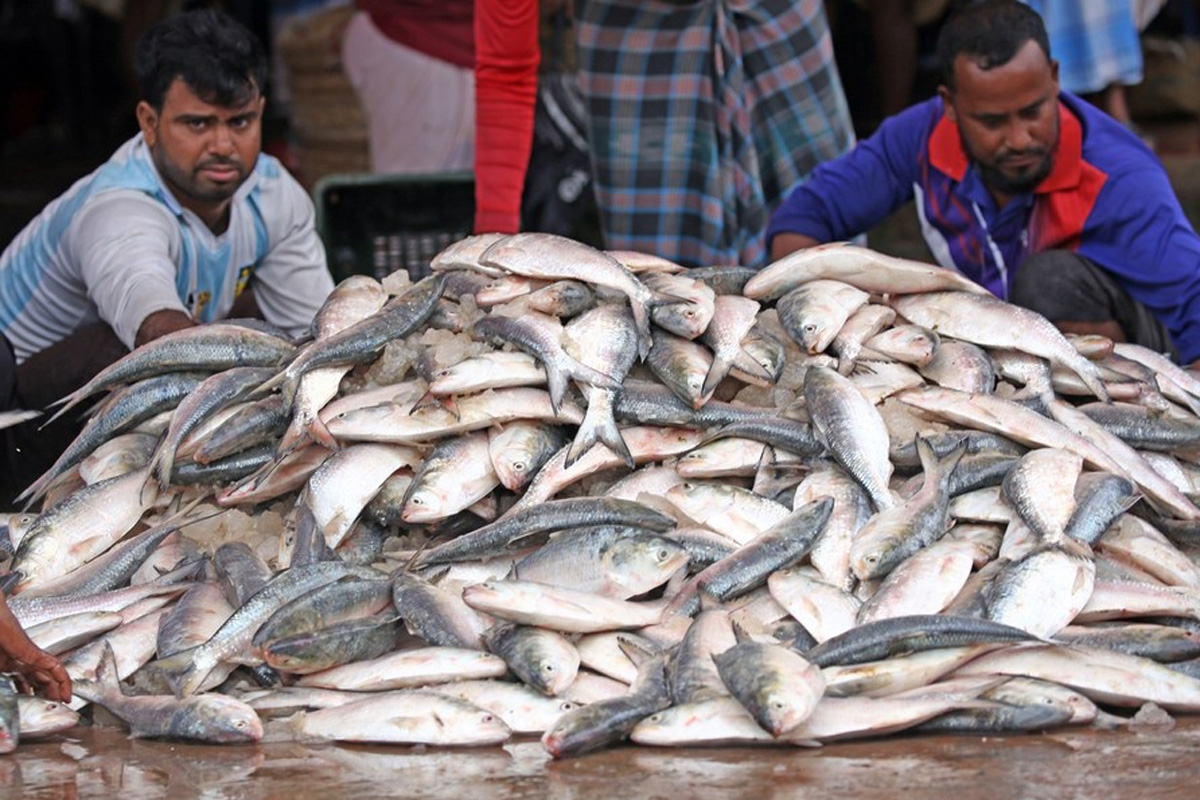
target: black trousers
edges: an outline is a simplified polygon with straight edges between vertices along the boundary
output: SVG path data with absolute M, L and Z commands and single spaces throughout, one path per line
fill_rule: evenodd
M 16 408 L 34 410 L 42 409 L 83 385 L 100 371 L 126 354 L 128 350 L 108 325 L 101 322 L 87 326 L 17 365 L 8 341 L 0 337 L 0 402 L 5 402 L 5 410 Z M 83 429 L 80 413 L 74 410 L 41 430 L 45 417 L 0 431 L 4 455 L 0 462 L 0 511 L 15 510 L 14 498 L 47 469 Z
M 1111 275 L 1086 258 L 1065 250 L 1049 250 L 1033 255 L 1022 264 L 1010 287 L 1009 302 L 1038 312 L 1053 322 L 1095 322 L 1114 321 L 1120 326 L 1128 341 L 1171 356 L 1178 361 L 1178 354 L 1164 325 L 1149 309 L 1131 297 Z

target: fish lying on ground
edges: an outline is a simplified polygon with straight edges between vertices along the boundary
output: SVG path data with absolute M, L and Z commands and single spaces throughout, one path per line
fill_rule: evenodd
M 1200 650 L 1199 490 L 1200 380 L 1134 347 L 1071 337 L 942 269 L 837 244 L 790 256 L 757 273 L 735 267 L 685 271 L 664 260 L 603 251 L 547 234 L 491 235 L 456 243 L 435 259 L 432 279 L 354 277 L 336 291 L 306 344 L 233 323 L 205 326 L 138 348 L 66 401 L 111 392 L 61 462 L 31 487 L 41 509 L 2 519 L 13 609 L 56 649 L 70 649 L 77 700 L 105 705 L 138 736 L 250 742 L 263 736 L 258 714 L 293 713 L 281 737 L 435 745 L 498 745 L 515 733 L 538 735 L 551 756 L 571 757 L 624 740 L 657 745 L 733 743 L 802 746 L 908 730 L 1042 730 L 1153 702 L 1178 714 L 1200 710 L 1200 680 L 1189 673 Z M 37 723 L 49 729 L 73 723 L 70 708 Z

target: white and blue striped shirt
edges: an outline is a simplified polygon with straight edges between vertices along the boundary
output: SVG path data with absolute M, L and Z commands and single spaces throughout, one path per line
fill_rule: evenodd
M 261 154 L 251 174 L 233 197 L 228 228 L 217 236 L 195 214 L 182 207 L 162 182 L 140 133 L 120 147 L 109 160 L 52 202 L 20 232 L 0 257 L 0 330 L 12 344 L 18 363 L 85 326 L 103 319 L 130 348 L 145 317 L 158 310 L 182 310 L 203 323 L 224 317 L 252 274 L 255 279 L 255 298 L 266 319 L 296 336 L 306 329 L 333 286 L 320 240 L 315 231 L 313 205 L 306 192 L 275 158 Z

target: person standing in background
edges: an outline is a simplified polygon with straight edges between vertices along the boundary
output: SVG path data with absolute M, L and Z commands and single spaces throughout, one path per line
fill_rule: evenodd
M 1143 60 L 1139 32 L 1162 6 L 1163 0 L 1036 0 L 1023 0 L 1043 18 L 1052 51 L 1059 63 L 1059 80 L 1063 89 L 1082 96 L 1126 126 L 1132 124 L 1125 97 L 1125 87 L 1139 84 L 1143 77 Z
M 520 228 L 521 193 L 532 141 L 538 60 L 538 0 L 355 0 L 359 11 L 347 26 L 342 47 L 343 68 L 359 95 L 368 120 L 372 172 L 415 174 L 475 169 L 476 181 L 476 232 L 517 232 Z
M 473 0 L 355 0 L 356 12 L 346 27 L 342 45 L 342 65 L 361 100 L 369 125 L 368 139 L 372 172 L 382 173 L 415 173 L 469 170 L 473 164 L 475 133 Z
M 643 3 L 638 0 L 575 0 L 580 83 L 587 103 L 596 195 L 605 247 L 649 252 L 687 266 L 722 264 L 762 265 L 766 254 L 763 236 L 772 210 L 819 164 L 849 151 L 855 139 L 834 55 L 823 3 L 818 0 L 745 0 Z
M 475 0 L 475 97 L 476 135 L 475 163 L 476 187 L 475 232 L 515 233 L 520 230 L 522 195 L 533 137 L 538 65 L 540 58 L 538 39 L 539 0 Z

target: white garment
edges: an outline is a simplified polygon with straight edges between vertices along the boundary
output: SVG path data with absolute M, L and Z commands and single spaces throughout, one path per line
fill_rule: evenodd
M 0 330 L 13 346 L 18 363 L 89 324 L 103 319 L 130 348 L 145 317 L 158 310 L 179 310 L 204 323 L 225 317 L 252 274 L 255 280 L 255 298 L 266 319 L 294 336 L 304 332 L 333 287 L 322 244 L 315 231 L 313 203 L 299 183 L 272 156 L 260 155 L 251 174 L 233 196 L 228 229 L 217 236 L 192 212 L 182 207 L 163 183 L 140 133 L 120 147 L 108 161 L 53 201 L 20 232 L 0 257 Z
M 343 41 L 342 61 L 345 72 L 359 95 L 367 117 L 372 171 L 378 173 L 418 173 L 473 170 L 475 119 L 473 70 L 442 61 L 391 40 L 376 27 L 367 14 L 360 12 L 348 24 Z

